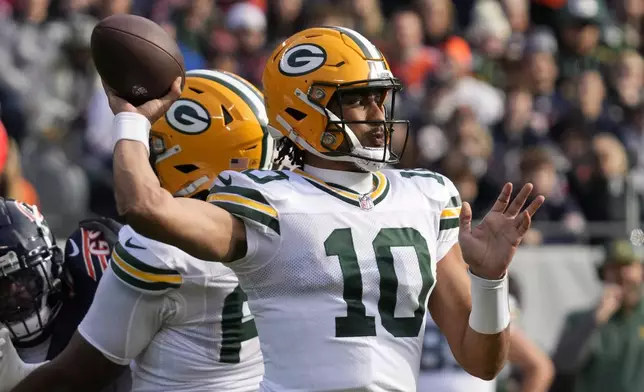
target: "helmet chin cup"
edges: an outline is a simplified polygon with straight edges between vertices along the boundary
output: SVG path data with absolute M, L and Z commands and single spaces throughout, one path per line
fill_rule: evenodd
M 386 166 L 386 163 L 382 162 L 368 161 L 370 160 L 359 159 L 354 162 L 358 168 L 368 172 L 376 172 L 380 170 Z
M 390 160 L 391 154 L 387 147 L 375 148 L 366 148 L 361 146 L 353 149 L 358 156 L 356 149 L 360 151 L 360 156 L 368 155 L 370 159 L 363 159 L 352 156 L 352 161 L 361 169 L 370 172 L 375 172 L 380 170 L 385 167 Z

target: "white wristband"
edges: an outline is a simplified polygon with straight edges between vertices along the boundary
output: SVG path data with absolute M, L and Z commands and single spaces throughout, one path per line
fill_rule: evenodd
M 509 298 L 507 278 L 507 274 L 502 279 L 496 280 L 487 280 L 474 275 L 468 270 L 471 280 L 472 304 L 472 309 L 469 320 L 469 326 L 475 331 L 482 334 L 496 334 L 501 332 L 508 327 L 511 318 L 509 306 Z
M 149 137 L 151 125 L 148 119 L 144 116 L 138 113 L 126 112 L 122 112 L 117 114 L 114 118 L 112 126 L 113 144 L 114 148 L 120 140 L 131 140 L 141 142 L 145 147 L 149 156 Z

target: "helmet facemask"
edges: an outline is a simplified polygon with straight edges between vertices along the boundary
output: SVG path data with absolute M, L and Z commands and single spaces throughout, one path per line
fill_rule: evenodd
M 55 276 L 59 274 L 53 271 L 59 269 L 62 262 L 62 251 L 55 245 L 49 249 L 39 248 L 20 258 L 12 250 L 0 257 L 0 324 L 9 330 L 16 346 L 30 346 L 32 342 L 37 341 L 49 327 L 60 309 L 62 303 L 59 297 L 62 282 Z
M 295 140 L 311 153 L 325 159 L 336 161 L 352 162 L 361 170 L 372 172 L 382 169 L 386 164 L 397 164 L 407 142 L 409 122 L 405 120 L 394 120 L 395 95 L 403 88 L 396 78 L 384 78 L 380 79 L 371 79 L 345 83 L 313 82 L 306 95 L 298 90 L 295 94 L 307 104 L 326 117 L 326 129 L 321 135 L 320 143 L 327 151 L 323 153 L 318 151 L 299 138 Z M 379 94 L 383 97 L 380 105 L 384 107 L 385 120 L 348 120 L 344 118 L 342 109 L 347 103 L 347 97 L 354 95 L 363 95 L 369 93 Z M 351 127 L 358 124 L 367 124 L 374 127 L 381 126 L 384 132 L 384 147 L 368 147 L 363 145 L 354 131 Z M 400 152 L 393 152 L 392 136 L 395 127 L 405 131 L 405 141 Z M 333 93 L 324 106 L 325 99 L 329 91 Z

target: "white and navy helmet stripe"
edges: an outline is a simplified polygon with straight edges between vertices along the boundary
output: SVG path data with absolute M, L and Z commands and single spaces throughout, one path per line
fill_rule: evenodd
M 359 33 L 353 30 L 344 27 L 334 26 L 330 26 L 327 28 L 333 29 L 342 33 L 346 35 L 353 40 L 363 53 L 364 57 L 370 59 L 382 59 L 383 56 L 379 49 L 374 45 L 365 37 Z
M 193 70 L 186 73 L 186 76 L 201 77 L 208 79 L 222 85 L 230 90 L 244 100 L 255 114 L 259 123 L 264 127 L 268 122 L 268 121 L 263 98 L 258 94 L 256 90 L 250 87 L 247 83 L 241 81 L 242 78 L 234 77 L 230 74 L 219 71 L 209 70 Z

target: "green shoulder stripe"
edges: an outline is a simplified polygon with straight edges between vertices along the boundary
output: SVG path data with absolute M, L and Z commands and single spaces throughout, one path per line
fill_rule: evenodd
M 114 272 L 123 282 L 140 290 L 152 292 L 157 292 L 180 287 L 183 282 L 181 274 L 175 270 L 155 267 L 149 265 L 139 260 L 129 252 L 119 243 L 117 243 L 112 253 L 111 266 Z
M 131 266 L 135 268 L 140 271 L 153 274 L 162 275 L 175 275 L 180 276 L 180 273 L 172 269 L 166 268 L 159 268 L 151 266 L 139 260 L 134 256 L 124 247 L 118 242 L 114 248 L 114 252 L 124 261 Z
M 462 206 L 462 202 L 460 196 L 455 196 L 451 197 L 447 205 L 446 204 L 446 208 L 453 208 L 460 207 Z
M 280 233 L 278 214 L 277 210 L 272 206 L 261 192 L 251 188 L 229 185 L 230 181 L 220 177 L 219 179 L 225 186 L 217 185 L 213 186 L 209 195 L 207 201 L 223 209 L 236 216 L 262 225 L 279 235 Z
M 439 229 L 440 231 L 453 229 L 459 227 L 459 218 L 457 217 L 455 218 L 445 218 L 440 220 Z
M 211 188 L 211 194 L 220 194 L 222 193 L 238 195 L 265 205 L 269 207 L 271 206 L 266 199 L 259 191 L 249 188 L 242 187 L 229 185 L 230 186 L 218 186 L 216 185 Z
M 210 200 L 211 203 L 227 211 L 231 214 L 240 218 L 257 223 L 266 227 L 278 235 L 280 235 L 280 228 L 279 221 L 277 218 L 277 214 L 274 215 L 256 208 L 252 205 L 244 202 L 240 203 L 236 201 L 220 200 Z

